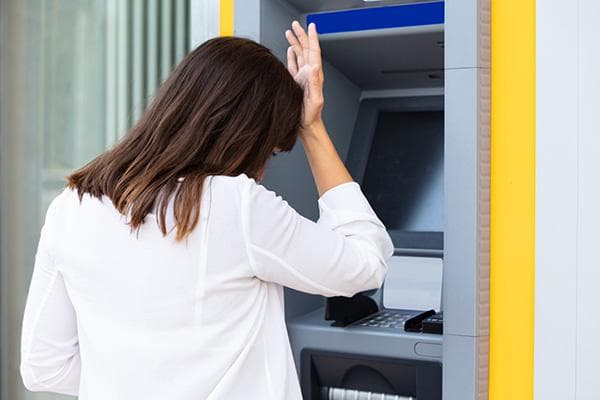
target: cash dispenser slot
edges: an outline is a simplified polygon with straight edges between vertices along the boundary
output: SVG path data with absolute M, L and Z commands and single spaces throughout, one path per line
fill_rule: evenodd
M 356 325 L 345 327 L 333 327 L 324 318 L 320 309 L 303 316 L 296 318 L 288 322 L 288 331 L 293 350 L 295 362 L 300 376 L 303 398 L 312 400 L 329 399 L 328 395 L 344 396 L 353 400 L 361 395 L 371 393 L 371 399 L 380 399 L 376 395 L 386 395 L 385 399 L 396 399 L 415 398 L 421 400 L 442 400 L 442 349 L 443 339 L 441 335 L 408 332 L 398 329 Z
M 303 387 L 307 389 L 307 398 L 320 400 L 360 398 L 361 393 L 364 399 L 372 398 L 435 400 L 440 399 L 442 392 L 442 369 L 440 363 L 412 360 L 402 360 L 389 358 L 315 351 L 306 348 L 302 355 L 302 370 L 308 372 L 301 377 Z
M 333 141 L 353 176 L 388 229 L 399 256 L 443 258 L 444 44 L 444 2 L 409 2 L 402 0 L 388 0 L 382 3 L 347 0 L 262 0 L 260 39 L 284 60 L 287 46 L 281 33 L 293 19 L 317 23 L 325 70 L 325 107 L 323 115 Z M 346 305 L 344 298 L 326 299 L 286 290 L 287 328 L 304 398 L 308 400 L 323 399 L 442 400 L 442 357 L 443 335 L 408 331 L 396 325 L 383 326 L 378 315 L 405 313 L 408 319 L 431 309 L 411 310 L 384 308 L 382 289 L 358 295 Z M 266 173 L 265 184 L 283 195 L 299 212 L 316 221 L 318 214 L 314 184 L 301 148 L 297 148 L 291 153 L 272 161 Z M 335 326 L 325 319 L 326 311 L 329 318 L 339 321 Z M 431 327 L 438 322 L 426 320 Z M 369 322 L 369 316 L 374 316 L 374 323 Z

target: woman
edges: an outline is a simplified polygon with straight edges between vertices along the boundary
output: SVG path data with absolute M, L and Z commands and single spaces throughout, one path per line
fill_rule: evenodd
M 236 38 L 214 38 L 187 55 L 160 89 L 150 107 L 120 143 L 68 177 L 68 186 L 50 205 L 42 231 L 23 324 L 21 374 L 29 390 L 49 391 L 77 395 L 83 400 L 104 399 L 301 399 L 301 395 L 285 328 L 282 286 L 326 296 L 345 296 L 381 286 L 392 247 L 388 234 L 339 158 L 321 120 L 323 75 L 317 34 L 313 24 L 306 33 L 296 21 L 285 34 L 290 44 L 287 70 L 265 47 L 248 40 Z M 259 184 L 266 163 L 272 153 L 291 150 L 298 136 L 303 144 L 319 193 L 320 218 L 317 224 L 298 215 L 285 201 Z

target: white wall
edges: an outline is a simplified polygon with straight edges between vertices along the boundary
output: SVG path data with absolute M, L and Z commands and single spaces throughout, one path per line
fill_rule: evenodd
M 595 317 L 600 303 L 600 264 L 596 247 L 600 247 L 600 126 L 598 122 L 600 115 L 600 45 L 600 3 L 596 0 L 573 0 L 569 2 L 538 0 L 537 5 L 537 72 L 536 259 L 535 353 L 534 382 L 535 398 L 540 400 L 565 399 L 600 399 L 600 374 L 598 366 L 600 359 L 600 318 Z
M 600 318 L 598 314 L 600 306 L 600 147 L 600 2 L 596 0 L 579 0 L 579 55 L 578 59 L 579 85 L 578 103 L 579 107 L 578 132 L 578 189 L 577 276 L 577 342 L 576 387 L 577 399 L 600 399 Z

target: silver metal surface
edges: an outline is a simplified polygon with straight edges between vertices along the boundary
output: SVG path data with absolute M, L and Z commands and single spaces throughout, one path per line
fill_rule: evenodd
M 349 389 L 339 388 L 327 388 L 328 400 L 416 400 L 416 397 L 408 396 L 401 396 L 392 394 L 388 394 L 371 392 L 361 391 Z

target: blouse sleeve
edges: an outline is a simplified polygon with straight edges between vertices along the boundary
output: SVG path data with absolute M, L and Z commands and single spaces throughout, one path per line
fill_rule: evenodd
M 244 233 L 250 263 L 256 276 L 265 281 L 275 282 L 300 291 L 327 296 L 351 296 L 357 292 L 381 287 L 387 268 L 386 262 L 393 253 L 393 244 L 383 224 L 377 217 L 362 193 L 358 184 L 354 182 L 342 184 L 329 190 L 318 200 L 320 217 L 317 223 L 302 217 L 279 196 L 251 180 L 242 199 Z
M 32 391 L 47 391 L 72 395 L 78 395 L 80 375 L 80 359 L 77 328 L 75 311 L 68 295 L 63 278 L 57 267 L 53 254 L 53 242 L 58 234 L 53 230 L 59 218 L 56 199 L 48 209 L 45 224 L 42 230 L 24 315 L 21 348 L 21 374 L 25 387 Z

